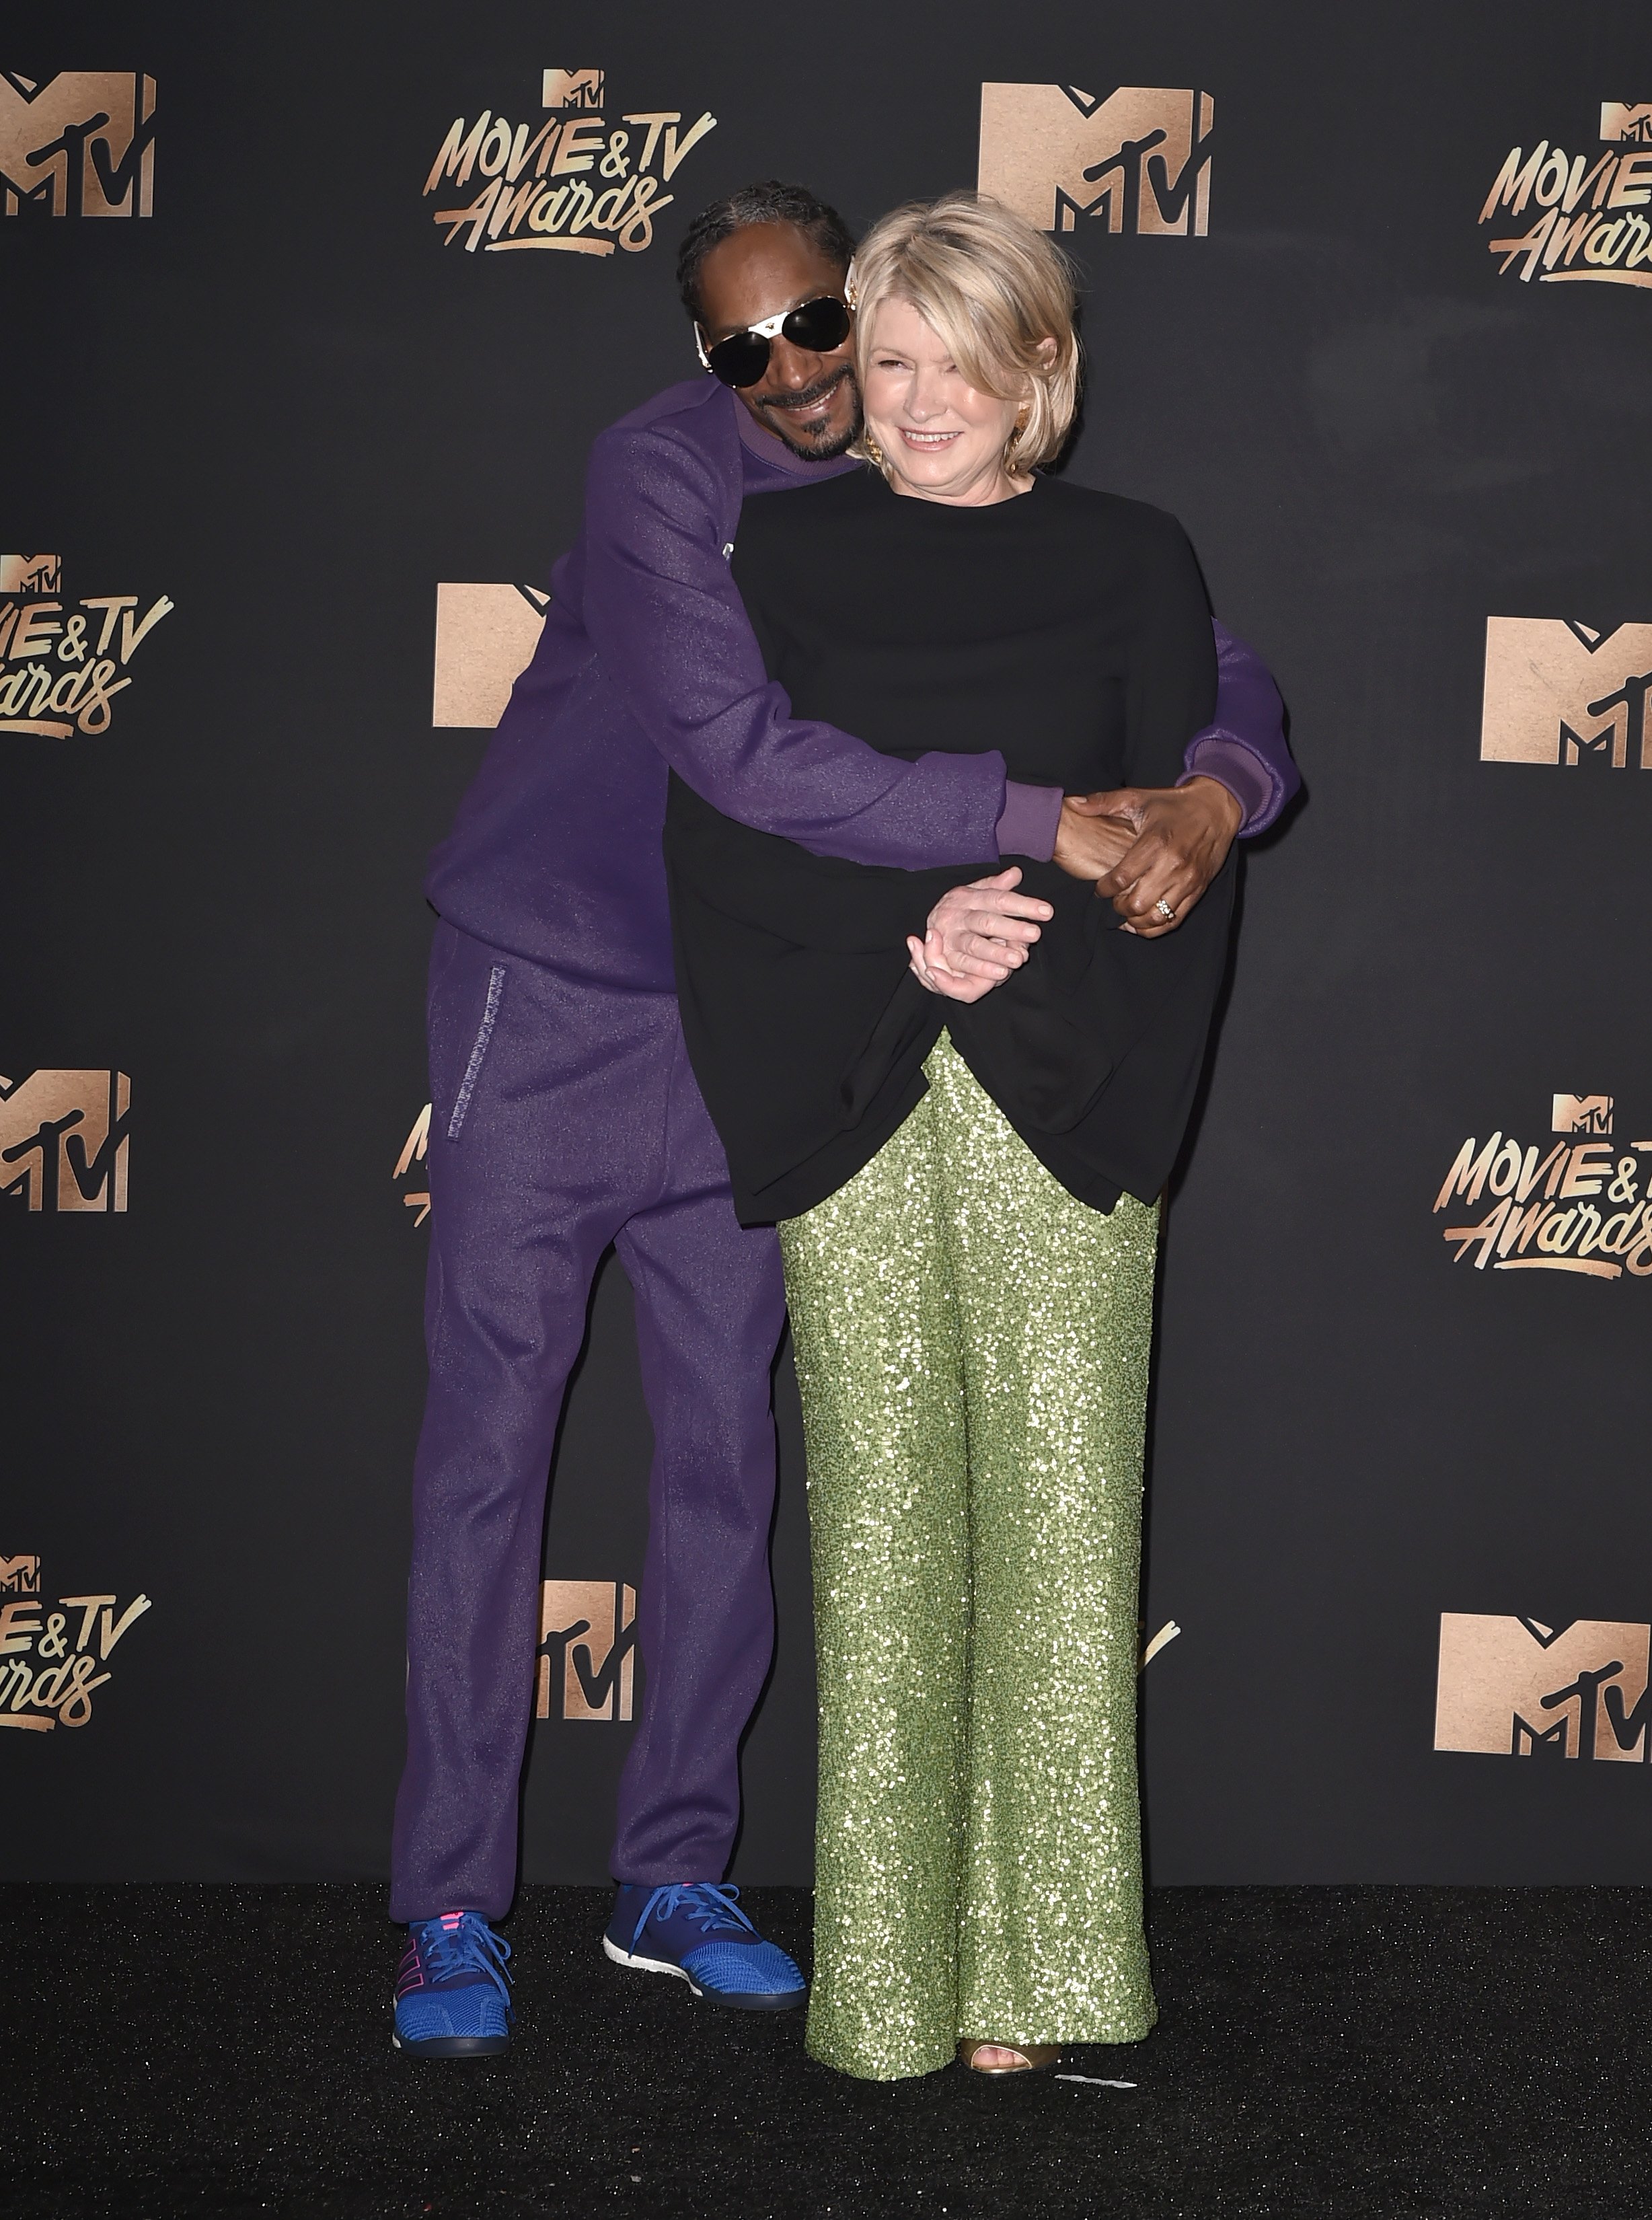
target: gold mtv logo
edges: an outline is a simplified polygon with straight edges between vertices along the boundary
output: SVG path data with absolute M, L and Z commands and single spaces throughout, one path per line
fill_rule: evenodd
M 1552 1131 L 1557 1133 L 1583 1132 L 1610 1136 L 1613 1130 L 1613 1098 L 1604 1095 L 1579 1096 L 1558 1094 L 1552 1097 Z
M 22 1082 L 0 1080 L 0 1196 L 22 1196 L 30 1213 L 124 1212 L 128 1207 L 129 1078 L 114 1070 L 37 1070 Z
M 56 555 L 0 554 L 0 594 L 53 595 L 60 592 L 61 558 Z
M 153 78 L 128 72 L 65 72 L 39 83 L 13 71 L 0 72 L 0 214 L 15 216 L 26 209 L 56 216 L 148 216 L 152 214 L 155 88 Z
M 1487 619 L 1481 759 L 1622 770 L 1628 765 L 1652 770 L 1652 750 L 1647 728 L 1647 697 L 1652 690 L 1652 623 L 1630 623 L 1603 632 L 1569 620 L 1491 617 Z
M 633 1714 L 636 1595 L 631 1586 L 617 1581 L 545 1581 L 543 1586 L 535 1716 L 574 1720 L 630 1720 Z
M 446 583 L 438 584 L 433 701 L 433 726 L 491 729 L 500 721 L 515 680 L 532 659 L 542 631 L 551 596 L 531 587 L 508 584 Z
M 1652 143 L 1652 103 L 1628 103 L 1605 102 L 1601 104 L 1599 136 L 1602 141 Z
M 1442 1613 L 1434 1748 L 1443 1750 L 1645 1762 L 1649 1755 L 1647 1686 L 1652 1628 L 1640 1623 L 1577 1620 L 1559 1630 L 1524 1617 Z
M 542 105 L 546 110 L 596 112 L 602 110 L 604 97 L 604 72 L 600 69 L 570 70 L 545 69 L 542 79 Z
M 35 1595 L 39 1593 L 40 1573 L 40 1558 L 36 1554 L 0 1557 L 0 1594 Z
M 1046 232 L 1071 233 L 1081 216 L 1094 216 L 1109 232 L 1185 237 L 1207 234 L 1213 101 L 1201 90 L 1121 87 L 1102 99 L 1069 85 L 988 83 L 982 87 L 978 188 L 1011 206 Z

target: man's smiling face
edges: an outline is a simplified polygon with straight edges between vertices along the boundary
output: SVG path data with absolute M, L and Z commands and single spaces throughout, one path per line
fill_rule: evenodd
M 698 290 L 707 346 L 822 296 L 842 296 L 845 272 L 793 224 L 748 225 L 710 251 L 698 271 Z M 859 429 L 860 408 L 849 339 L 827 353 L 801 351 L 779 334 L 771 340 L 769 365 L 757 384 L 735 391 L 757 423 L 778 436 L 793 452 L 807 459 L 826 460 L 845 452 Z

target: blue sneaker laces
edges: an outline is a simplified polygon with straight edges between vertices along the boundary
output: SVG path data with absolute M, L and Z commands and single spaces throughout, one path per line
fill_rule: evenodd
M 491 1981 L 509 2010 L 508 1986 L 512 1980 L 504 1965 L 512 1954 L 511 1945 L 478 1914 L 466 1910 L 451 1926 L 445 1917 L 421 1923 L 421 1952 L 431 1971 L 433 1986 L 466 1973 L 482 1974 Z
M 647 1899 L 631 1939 L 633 1952 L 648 1922 L 657 1911 L 664 1923 L 679 1913 L 699 1924 L 708 1936 L 718 1930 L 744 1930 L 756 1940 L 761 1940 L 750 1920 L 738 1905 L 739 1889 L 732 1885 L 703 1883 L 665 1885 L 656 1888 Z

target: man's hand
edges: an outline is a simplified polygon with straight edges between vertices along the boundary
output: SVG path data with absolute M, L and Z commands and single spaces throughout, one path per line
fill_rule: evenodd
M 1244 816 L 1240 801 L 1224 786 L 1213 779 L 1197 777 L 1175 789 L 1129 789 L 1066 800 L 1062 809 L 1063 826 L 1069 815 L 1128 831 L 1134 837 L 1111 868 L 1096 877 L 1096 895 L 1111 900 L 1126 930 L 1142 938 L 1160 938 L 1184 920 L 1221 868 Z M 1061 861 L 1059 833 L 1056 860 Z
M 1121 797 L 1102 794 L 1088 796 L 1069 796 L 1063 800 L 1051 859 L 1071 876 L 1094 882 L 1111 872 L 1134 844 L 1137 827 L 1122 816 L 1098 815 L 1098 809 Z
M 1023 876 L 1019 867 L 1011 867 L 992 876 L 951 889 L 930 912 L 924 939 L 907 938 L 912 971 L 930 991 L 964 1002 L 976 1001 L 1026 961 L 1029 948 L 1040 936 L 1041 924 L 1055 914 L 1050 902 L 1013 893 Z

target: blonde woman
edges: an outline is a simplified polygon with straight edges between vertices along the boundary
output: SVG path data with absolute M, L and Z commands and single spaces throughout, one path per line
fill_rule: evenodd
M 852 2075 L 886 2080 L 934 2071 L 955 2055 L 983 2073 L 1048 2067 L 1063 2042 L 1133 2042 L 1156 2017 L 1143 1934 L 1136 1755 L 1137 1582 L 1158 1195 L 1181 1144 L 1226 955 L 1231 863 L 1172 934 L 1144 939 L 1054 865 L 1026 864 L 1025 890 L 1050 906 L 1043 928 L 1003 951 L 1003 983 L 945 972 L 925 920 L 960 872 L 906 873 L 839 863 L 732 823 L 674 779 L 666 832 L 685 1034 L 705 1098 L 726 1143 L 742 1217 L 779 1221 L 807 1442 L 821 1728 L 812 2054 Z M 1216 681 L 1209 611 L 1190 546 L 1169 515 L 1041 475 L 1069 436 L 1081 372 L 1069 270 L 1052 242 L 994 203 L 958 194 L 884 218 L 858 253 L 854 277 L 867 471 L 745 507 L 732 564 L 770 668 L 800 714 L 830 719 L 894 755 L 1002 745 L 1013 778 L 1077 792 L 1175 784 L 1187 740 L 1210 717 Z

